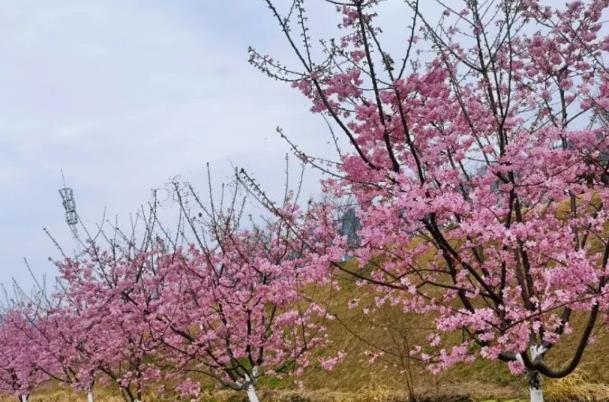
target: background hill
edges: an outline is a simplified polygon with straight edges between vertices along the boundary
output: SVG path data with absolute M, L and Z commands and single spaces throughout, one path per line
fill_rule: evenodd
M 408 315 L 395 306 L 385 306 L 367 316 L 361 312 L 374 302 L 374 295 L 366 288 L 359 288 L 349 278 L 342 278 L 340 290 L 318 289 L 310 295 L 313 299 L 326 303 L 330 311 L 338 318 L 327 322 L 329 338 L 333 341 L 323 354 L 333 355 L 340 351 L 348 352 L 346 358 L 330 372 L 318 366 L 309 368 L 302 377 L 264 380 L 259 385 L 261 400 L 294 402 L 319 401 L 381 402 L 386 401 L 407 401 L 412 392 L 421 401 L 459 401 L 524 400 L 528 391 L 526 381 L 522 378 L 511 375 L 503 363 L 479 360 L 472 364 L 458 365 L 437 376 L 426 371 L 421 363 L 408 358 L 406 351 L 411 344 L 425 344 L 423 329 L 432 325 L 433 317 Z M 546 397 L 548 401 L 594 401 L 609 400 L 609 373 L 607 365 L 609 358 L 609 337 L 607 330 L 599 327 L 596 331 L 596 340 L 586 353 L 583 361 L 575 373 L 565 379 L 545 381 Z M 37 392 L 29 398 L 31 402 L 85 401 L 85 395 L 77 394 L 49 385 L 46 390 Z M 216 388 L 203 379 L 206 386 L 204 401 L 245 401 L 244 395 Z M 551 351 L 547 358 L 551 361 L 564 361 L 574 339 L 567 339 L 564 344 Z M 117 390 L 97 388 L 96 400 L 102 402 L 118 402 L 122 400 Z M 152 394 L 143 401 L 166 401 Z M 576 318 L 573 332 L 577 333 L 578 322 Z M 16 398 L 3 398 L 1 402 L 12 401 Z M 358 307 L 348 308 L 356 302 Z

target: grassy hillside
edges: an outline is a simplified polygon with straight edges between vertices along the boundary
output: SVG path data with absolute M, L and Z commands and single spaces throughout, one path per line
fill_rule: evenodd
M 408 359 L 405 352 L 410 344 L 425 344 L 422 328 L 430 327 L 433 318 L 404 314 L 398 307 L 386 306 L 374 314 L 362 315 L 361 310 L 373 302 L 374 296 L 364 289 L 358 288 L 349 280 L 343 278 L 341 290 L 317 289 L 312 298 L 325 302 L 332 313 L 339 318 L 327 322 L 332 344 L 323 354 L 332 355 L 339 351 L 349 352 L 346 359 L 331 372 L 324 371 L 321 367 L 312 367 L 300 378 L 263 380 L 260 385 L 261 401 L 313 402 L 345 401 L 356 402 L 407 401 L 409 390 L 413 389 L 422 401 L 516 400 L 524 398 L 527 390 L 525 381 L 521 378 L 512 376 L 502 363 L 479 360 L 473 364 L 457 366 L 438 376 L 431 375 L 418 362 Z M 609 337 L 607 330 L 598 328 L 596 332 L 596 342 L 590 346 L 578 371 L 566 379 L 555 381 L 546 381 L 545 386 L 549 401 L 600 400 L 609 400 L 609 387 L 602 384 L 609 384 L 609 372 L 606 368 L 609 355 Z M 31 396 L 30 402 L 85 401 L 85 396 L 63 391 L 55 386 Z M 243 401 L 243 395 L 216 389 L 209 383 L 203 401 Z M 121 402 L 118 393 L 110 389 L 96 389 L 97 402 Z M 553 349 L 548 358 L 552 361 L 565 361 L 573 339 L 568 339 L 564 346 Z M 349 300 L 359 299 L 359 308 L 348 309 Z M 373 363 L 369 362 L 371 353 L 383 352 Z M 162 401 L 152 394 L 143 401 Z M 16 400 L 0 398 L 0 402 Z

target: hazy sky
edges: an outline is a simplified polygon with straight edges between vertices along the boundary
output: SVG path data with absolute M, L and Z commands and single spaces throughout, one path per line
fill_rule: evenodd
M 99 219 L 104 208 L 123 221 L 149 197 L 150 191 L 176 176 L 204 184 L 204 162 L 210 162 L 218 180 L 229 180 L 234 165 L 245 166 L 269 189 L 278 190 L 282 181 L 283 157 L 288 148 L 273 131 L 280 124 L 303 148 L 315 151 L 326 146 L 327 134 L 323 121 L 308 112 L 309 102 L 289 86 L 266 78 L 247 63 L 248 44 L 289 61 L 289 51 L 262 0 L 171 0 L 19 0 L 0 4 L 0 135 L 0 282 L 10 283 L 12 276 L 27 285 L 31 284 L 22 259 L 27 257 L 37 275 L 52 275 L 54 268 L 46 258 L 59 256 L 42 230 L 45 226 L 64 244 L 71 245 L 57 189 L 61 186 L 61 168 L 75 193 L 79 214 L 89 224 Z M 338 16 L 320 0 L 311 0 L 309 6 L 314 26 L 323 30 L 338 23 Z M 388 13 L 403 25 L 408 24 L 406 15 Z
M 0 280 L 6 284 L 13 277 L 26 284 L 30 283 L 22 258 L 27 256 L 37 274 L 54 272 L 46 258 L 58 255 L 41 228 L 48 227 L 64 244 L 71 245 L 57 189 L 61 186 L 60 169 L 64 171 L 68 184 L 74 188 L 79 215 L 91 223 L 100 218 L 104 207 L 123 220 L 149 197 L 151 188 L 161 186 L 171 177 L 179 176 L 198 182 L 204 182 L 203 164 L 209 160 L 218 178 L 230 179 L 232 164 L 245 165 L 263 182 L 272 184 L 286 147 L 274 133 L 275 126 L 300 127 L 296 136 L 323 127 L 307 112 L 306 101 L 290 88 L 266 79 L 247 63 L 247 45 L 254 44 L 263 49 L 283 51 L 283 43 L 276 36 L 277 30 L 261 1 L 248 0 L 216 1 L 101 1 L 65 0 L 49 2 L 41 1 L 4 2 L 0 7 L 0 85 Z

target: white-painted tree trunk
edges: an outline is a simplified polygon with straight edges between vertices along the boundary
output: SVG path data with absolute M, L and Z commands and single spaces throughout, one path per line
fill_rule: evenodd
M 530 398 L 530 402 L 544 402 L 543 393 L 539 373 L 532 371 L 527 374 L 529 382 Z M 543 357 L 544 353 L 548 350 L 542 345 L 530 345 L 529 350 L 530 360 L 534 362 L 538 359 Z M 523 358 L 521 354 L 518 354 L 516 357 L 519 362 L 523 363 Z
M 259 402 L 255 387 L 255 382 L 259 372 L 258 366 L 254 366 L 251 373 L 252 377 L 247 374 L 245 376 L 246 382 L 245 380 L 246 390 L 249 402 Z
M 246 392 L 247 392 L 248 400 L 251 402 L 259 402 L 255 388 L 253 384 L 249 384 L 247 387 Z
M 28 402 L 28 395 L 22 395 L 21 397 L 21 401 L 24 402 Z
M 542 389 L 530 387 L 530 401 L 533 402 L 542 402 L 544 401 Z
M 94 402 L 94 398 L 93 393 L 90 389 L 87 394 L 87 402 Z
M 540 375 L 537 371 L 529 373 L 530 395 L 530 402 L 542 402 L 544 401 Z M 542 358 L 544 354 L 547 350 L 543 345 L 532 345 L 529 349 L 530 359 L 534 362 Z

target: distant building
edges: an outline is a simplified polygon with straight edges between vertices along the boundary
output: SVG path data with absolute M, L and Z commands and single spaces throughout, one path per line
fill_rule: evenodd
M 356 213 L 356 209 L 352 207 L 347 209 L 340 218 L 340 234 L 347 237 L 347 242 L 349 249 L 357 248 L 360 244 L 361 240 L 357 232 L 361 229 L 361 223 Z

